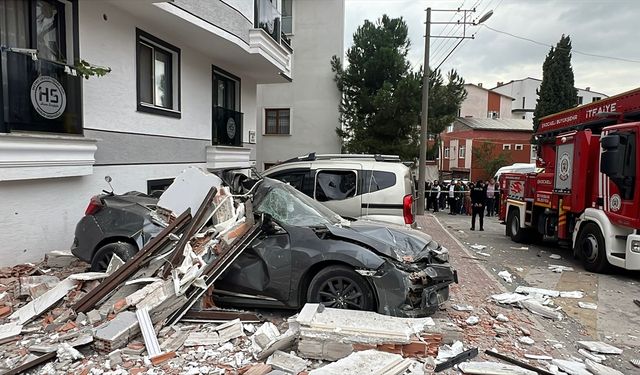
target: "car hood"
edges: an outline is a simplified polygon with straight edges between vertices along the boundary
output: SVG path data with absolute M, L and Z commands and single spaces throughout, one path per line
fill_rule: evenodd
M 347 240 L 356 241 L 365 245 L 384 255 L 399 261 L 410 263 L 419 261 L 432 255 L 440 255 L 448 250 L 441 247 L 437 242 L 433 241 L 431 236 L 420 231 L 400 226 L 385 223 L 384 225 L 375 222 L 363 221 L 355 221 L 348 227 L 329 226 L 328 229 L 333 235 Z

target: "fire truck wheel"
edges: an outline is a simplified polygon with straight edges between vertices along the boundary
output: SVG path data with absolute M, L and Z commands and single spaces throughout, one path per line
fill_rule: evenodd
M 601 273 L 607 270 L 609 266 L 606 256 L 605 242 L 598 226 L 594 223 L 586 223 L 579 235 L 575 245 L 576 247 L 575 252 L 582 260 L 584 266 L 587 271 L 598 273 Z
M 525 229 L 521 227 L 519 211 L 517 208 L 512 208 L 509 212 L 507 220 L 506 231 L 507 229 L 507 235 L 515 242 L 522 243 L 525 239 Z

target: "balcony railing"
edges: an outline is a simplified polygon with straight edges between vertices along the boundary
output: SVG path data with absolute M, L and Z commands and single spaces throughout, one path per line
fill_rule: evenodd
M 270 0 L 255 0 L 255 16 L 254 27 L 264 29 L 279 45 L 281 40 L 281 14 Z
M 18 130 L 76 134 L 83 134 L 82 119 L 81 77 L 72 75 L 69 67 L 63 64 L 41 59 L 35 60 L 28 54 L 6 50 L 1 52 L 4 64 L 0 65 L 0 85 L 2 89 L 0 97 L 2 104 L 0 108 L 0 131 Z
M 242 146 L 243 122 L 243 113 L 217 106 L 213 106 L 212 144 L 215 145 L 238 146 Z

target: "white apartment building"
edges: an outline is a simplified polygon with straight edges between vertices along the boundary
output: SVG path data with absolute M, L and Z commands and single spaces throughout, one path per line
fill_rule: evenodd
M 533 120 L 533 114 L 536 104 L 538 96 L 537 92 L 539 89 L 542 81 L 538 79 L 528 77 L 520 80 L 513 80 L 507 83 L 498 82 L 496 86 L 490 90 L 515 98 L 512 104 L 512 110 L 513 118 L 522 119 Z M 607 95 L 593 91 L 588 87 L 584 89 L 576 88 L 578 91 L 578 105 L 585 104 L 608 97 Z
M 246 167 L 256 163 L 257 85 L 291 82 L 293 50 L 281 33 L 281 0 L 32 0 L 0 0 L 1 87 L 0 96 L 0 266 L 40 260 L 46 251 L 70 249 L 76 224 L 82 216 L 91 196 L 108 187 L 103 178 L 109 174 L 116 193 L 136 190 L 147 192 L 167 184 L 183 169 L 192 165 L 211 168 L 235 166 Z M 74 67 L 79 60 L 112 69 L 105 77 L 83 79 Z
M 471 117 L 481 119 L 485 118 L 500 119 L 511 119 L 512 115 L 511 111 L 513 98 L 507 95 L 484 88 L 481 84 L 465 84 L 464 87 L 467 93 L 467 96 L 460 106 L 458 117 Z
M 280 161 L 311 152 L 326 153 L 341 153 L 341 142 L 335 131 L 339 124 L 339 111 L 340 93 L 336 86 L 330 64 L 331 57 L 335 55 L 342 58 L 344 50 L 343 42 L 344 26 L 344 0 L 283 0 L 283 30 L 290 38 L 295 51 L 293 58 L 293 81 L 289 83 L 258 85 L 258 99 L 257 167 L 260 171 Z

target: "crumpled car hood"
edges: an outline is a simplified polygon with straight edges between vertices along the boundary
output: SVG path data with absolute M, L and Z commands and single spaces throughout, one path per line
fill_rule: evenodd
M 428 256 L 431 250 L 440 247 L 433 241 L 431 236 L 420 231 L 391 224 L 379 224 L 374 222 L 364 221 L 351 222 L 350 228 L 343 228 L 335 226 L 329 226 L 328 230 L 335 236 L 362 243 L 374 249 L 378 252 L 392 258 L 402 262 L 413 262 Z

